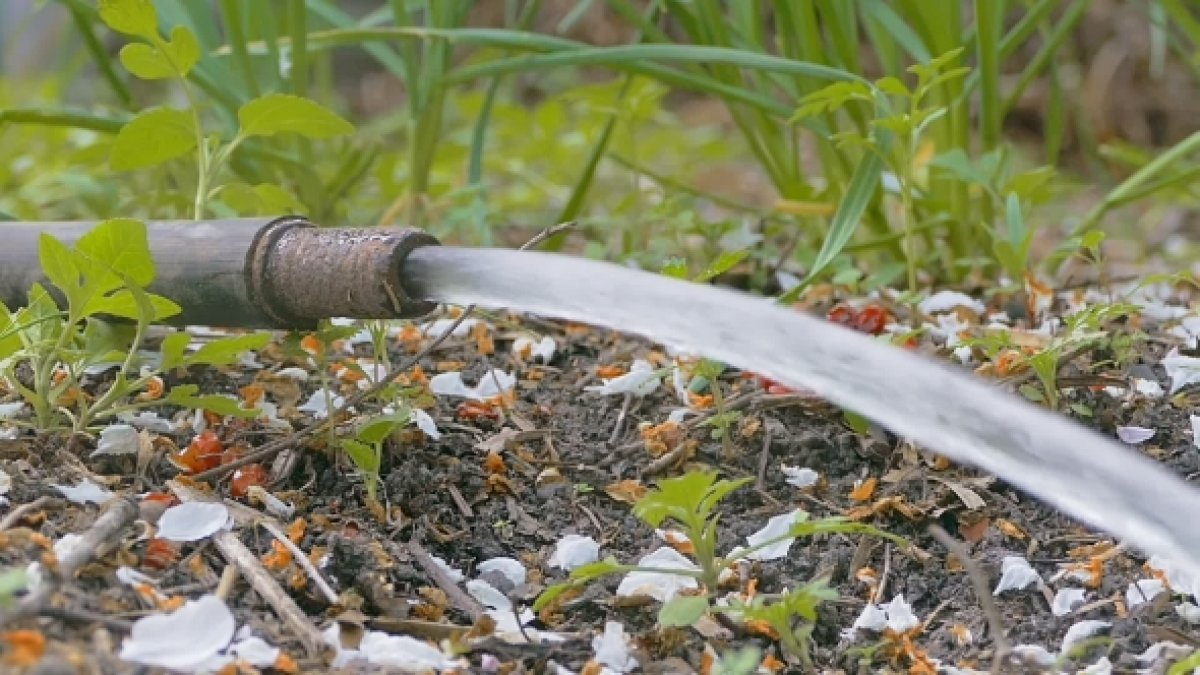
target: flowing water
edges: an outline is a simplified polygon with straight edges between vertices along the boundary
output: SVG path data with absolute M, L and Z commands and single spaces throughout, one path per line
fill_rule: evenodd
M 504 308 L 591 324 L 633 334 L 767 376 L 792 387 L 808 389 L 948 458 L 990 472 L 1085 523 L 1114 534 L 1148 554 L 1158 553 L 1196 572 L 1200 569 L 1200 491 L 1152 460 L 1058 414 L 1035 406 L 949 365 L 891 346 L 831 323 L 774 305 L 767 299 L 600 262 L 549 253 L 433 246 L 416 249 L 407 259 L 404 283 L 413 296 L 453 304 Z

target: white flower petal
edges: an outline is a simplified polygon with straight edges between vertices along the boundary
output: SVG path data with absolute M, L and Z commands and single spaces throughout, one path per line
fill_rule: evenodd
M 119 657 L 124 661 L 184 671 L 192 670 L 214 657 L 228 645 L 234 634 L 235 624 L 233 615 L 222 600 L 210 594 L 188 602 L 179 609 L 169 614 L 147 616 L 133 623 L 130 637 L 123 642 Z
M 1051 609 L 1054 616 L 1064 616 L 1070 613 L 1076 607 L 1084 602 L 1086 595 L 1086 590 L 1078 588 L 1062 588 L 1056 593 L 1053 600 Z
M 550 557 L 548 564 L 552 567 L 557 567 L 569 571 L 581 566 L 598 560 L 600 547 L 599 543 L 589 536 L 585 536 L 574 534 L 568 534 L 557 542 L 554 554 Z
M 138 431 L 130 424 L 113 424 L 103 429 L 100 433 L 96 448 L 89 456 L 94 457 L 102 455 L 115 455 L 136 454 L 140 447 Z
M 449 565 L 445 560 L 437 556 L 431 556 L 435 564 L 437 564 L 447 575 L 450 579 L 456 583 L 461 582 L 466 578 L 462 571 Z
M 1023 644 L 1015 646 L 1011 650 L 1011 654 L 1021 660 L 1023 663 L 1042 666 L 1050 666 L 1057 660 L 1055 656 L 1042 646 L 1038 645 Z
M 1164 395 L 1164 391 L 1157 381 L 1140 378 L 1135 378 L 1133 383 L 1135 392 L 1149 398 L 1159 398 Z
M 481 376 L 477 385 L 469 388 L 463 381 L 461 372 L 454 372 L 442 373 L 430 378 L 429 387 L 431 392 L 437 395 L 460 397 L 478 401 L 485 401 L 508 392 L 515 387 L 516 379 L 514 375 L 494 369 Z
M 1067 654 L 1073 646 L 1091 637 L 1100 631 L 1111 626 L 1110 622 L 1095 620 L 1084 620 L 1076 623 L 1069 627 L 1063 639 L 1060 654 Z
M 698 588 L 698 584 L 695 578 L 669 572 L 634 571 L 627 574 L 620 583 L 616 592 L 618 596 L 649 596 L 661 602 L 666 602 L 675 596 L 681 590 Z M 699 571 L 699 567 L 674 549 L 664 546 L 641 558 L 637 564 L 641 567 L 669 570 Z
M 12 419 L 16 417 L 25 409 L 26 405 L 23 401 L 15 401 L 17 402 L 12 402 L 0 404 L 0 420 Z
M 751 547 L 755 546 L 787 534 L 795 521 L 806 513 L 799 508 L 789 513 L 772 517 L 762 529 L 748 536 L 747 540 Z M 755 560 L 768 561 L 786 557 L 795 538 L 785 538 L 761 549 L 754 551 L 747 556 Z
M 1033 569 L 1025 558 L 1020 556 L 1006 556 L 1002 562 L 1002 575 L 992 595 L 998 595 L 1005 591 L 1024 589 L 1036 583 L 1040 586 L 1042 582 L 1039 574 Z
M 413 423 L 429 438 L 436 440 L 441 437 L 441 433 L 432 417 L 425 411 L 414 407 L 410 412 L 410 416 Z
M 481 562 L 478 566 L 478 570 L 483 573 L 494 572 L 498 572 L 503 575 L 515 586 L 519 586 L 525 583 L 527 572 L 525 566 L 519 561 L 510 557 L 496 557 Z
M 888 614 L 881 606 L 872 603 L 868 603 L 856 619 L 852 626 L 852 630 L 864 629 L 876 632 L 882 632 L 887 626 Z
M 434 645 L 409 636 L 393 635 L 380 631 L 365 631 L 357 652 L 372 665 L 397 667 L 406 672 L 420 672 L 432 669 L 439 671 L 461 667 L 459 663 L 450 658 Z
M 107 490 L 88 479 L 84 479 L 78 486 L 51 485 L 69 500 L 77 504 L 83 505 L 89 503 L 102 504 L 113 496 L 112 492 Z
M 170 433 L 174 431 L 174 425 L 171 421 L 161 418 L 157 413 L 150 411 L 143 411 L 135 414 L 128 412 L 119 413 L 117 417 L 119 420 L 135 427 L 157 433 L 164 434 Z
M 11 490 L 12 484 L 12 478 L 7 472 L 0 468 L 0 496 L 6 495 Z
M 1166 587 L 1164 583 L 1161 579 L 1154 578 L 1138 580 L 1129 584 L 1125 594 L 1127 608 L 1131 610 L 1154 599 L 1157 595 L 1166 591 Z
M 466 588 L 468 593 L 486 607 L 490 609 L 495 609 L 509 611 L 512 609 L 512 604 L 508 597 L 490 584 L 482 579 L 476 579 L 466 582 Z
M 1184 387 L 1194 383 L 1200 382 L 1200 359 L 1179 354 L 1178 348 L 1174 348 L 1162 359 L 1161 363 L 1171 381 L 1170 394 L 1174 394 Z
M 585 390 L 604 395 L 621 395 L 629 393 L 639 397 L 648 395 L 656 390 L 661 382 L 653 366 L 647 361 L 639 359 L 634 361 L 627 373 L 618 377 L 603 379 L 603 384 L 585 387 Z
M 887 615 L 886 627 L 899 634 L 905 633 L 919 626 L 921 622 L 916 616 L 912 609 L 910 604 L 906 602 L 902 594 L 896 596 L 884 609 Z
M 1200 448 L 1200 416 L 1194 415 L 1190 415 L 1190 420 L 1193 436 L 1193 443 L 1194 447 Z
M 229 650 L 231 654 L 257 668 L 265 668 L 273 666 L 276 662 L 281 652 L 279 648 L 271 645 L 260 637 L 250 636 L 234 643 Z
M 303 368 L 293 366 L 281 369 L 275 373 L 276 376 L 290 378 L 302 382 L 306 382 L 309 377 L 308 371 Z
M 232 521 L 228 508 L 223 504 L 211 502 L 188 502 L 168 508 L 159 519 L 158 537 L 172 541 L 187 542 L 200 540 L 229 527 Z
M 444 318 L 421 324 L 419 328 L 425 334 L 429 337 L 435 339 L 446 333 L 455 323 L 458 319 L 450 318 Z M 480 320 L 473 318 L 466 318 L 458 326 L 453 329 L 452 337 L 466 337 Z
M 325 419 L 328 415 L 330 407 L 336 409 L 341 407 L 346 400 L 340 395 L 332 394 L 332 400 L 330 401 L 331 393 L 325 389 L 317 389 L 305 403 L 295 409 L 298 411 L 311 414 L 316 420 Z
M 798 488 L 805 488 L 816 484 L 819 479 L 819 474 L 810 468 L 782 465 L 781 469 L 786 477 L 786 482 Z
M 1186 622 L 1192 624 L 1200 624 L 1200 606 L 1190 602 L 1184 602 L 1175 606 L 1176 613 Z
M 602 635 L 593 638 L 591 645 L 594 652 L 595 661 L 617 673 L 626 673 L 638 667 L 638 660 L 630 653 L 631 641 L 622 624 L 615 621 L 607 621 Z
M 1118 437 L 1122 442 L 1135 445 L 1147 441 L 1155 435 L 1156 431 L 1153 429 L 1137 426 L 1118 426 L 1116 432 Z
M 957 291 L 943 290 L 932 295 L 921 302 L 918 307 L 922 313 L 928 315 L 949 312 L 959 306 L 966 307 L 981 316 L 985 313 L 986 307 L 977 300 Z

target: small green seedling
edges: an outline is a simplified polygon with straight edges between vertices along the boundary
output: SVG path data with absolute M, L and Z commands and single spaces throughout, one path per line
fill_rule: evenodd
M 33 408 L 38 429 L 66 427 L 82 433 L 97 421 L 137 409 L 168 404 L 212 410 L 225 415 L 253 416 L 254 412 L 240 409 L 235 400 L 221 396 L 198 396 L 194 385 L 173 388 L 163 399 L 144 393 L 164 371 L 196 365 L 223 365 L 235 362 L 242 352 L 262 347 L 271 339 L 268 333 L 237 336 L 214 341 L 188 355 L 189 334 L 175 333 L 163 339 L 160 364 L 152 368 L 137 351 L 149 326 L 181 311 L 174 302 L 145 290 L 156 277 L 143 222 L 130 219 L 112 219 L 98 224 L 69 247 L 52 236 L 42 233 L 39 243 L 40 263 L 51 288 L 35 282 L 29 291 L 27 307 L 12 311 L 0 303 L 0 375 Z M 85 388 L 85 378 L 108 367 L 117 367 L 112 383 L 94 395 Z
M 725 458 L 733 457 L 732 436 L 732 429 L 742 417 L 741 412 L 727 410 L 724 397 L 718 378 L 725 369 L 724 364 L 708 359 L 702 359 L 696 367 L 694 373 L 693 383 L 706 384 L 713 397 L 713 402 L 717 413 L 705 421 L 705 425 L 712 428 L 711 436 L 715 440 L 721 440 Z
M 903 545 L 905 540 L 865 524 L 852 522 L 840 517 L 810 520 L 807 513 L 799 512 L 786 533 L 738 551 L 739 558 L 724 558 L 717 554 L 720 503 L 734 491 L 749 482 L 750 478 L 718 480 L 716 471 L 694 471 L 682 476 L 663 480 L 634 505 L 633 514 L 653 529 L 671 520 L 691 542 L 699 570 L 651 568 L 622 564 L 611 558 L 575 568 L 568 581 L 548 587 L 533 605 L 539 611 L 569 589 L 580 586 L 606 575 L 645 571 L 693 577 L 703 590 L 701 595 L 677 595 L 660 608 L 658 621 L 665 626 L 689 626 L 709 611 L 723 612 L 735 617 L 761 618 L 777 629 L 786 625 L 786 630 L 780 632 L 782 646 L 802 660 L 807 656 L 806 642 L 811 625 L 792 626 L 796 618 L 810 622 L 815 619 L 816 603 L 836 596 L 821 582 L 813 582 L 766 604 L 756 603 L 717 606 L 712 603 L 722 572 L 736 564 L 738 560 L 781 541 L 820 534 L 837 533 L 865 534 L 889 538 Z
M 334 112 L 307 98 L 283 93 L 268 93 L 245 103 L 237 111 L 238 131 L 229 142 L 222 144 L 219 135 L 207 134 L 201 119 L 202 108 L 188 76 L 201 60 L 202 52 L 197 36 L 185 25 L 175 25 L 167 38 L 160 34 L 158 17 L 154 4 L 145 0 L 99 0 L 99 16 L 110 29 L 138 40 L 124 46 L 118 55 L 122 65 L 137 78 L 150 81 L 172 80 L 181 88 L 189 108 L 158 107 L 141 110 L 121 128 L 113 144 L 110 162 L 113 169 L 123 171 L 151 168 L 193 152 L 196 158 L 197 183 L 193 205 L 193 218 L 206 218 L 209 202 L 221 192 L 217 182 L 238 147 L 250 138 L 275 136 L 280 133 L 293 133 L 309 139 L 325 139 L 354 133 L 354 126 Z M 271 184 L 230 188 L 227 197 L 233 206 L 249 202 L 247 209 L 293 206 L 298 202 L 280 186 Z
M 28 580 L 25 570 L 21 569 L 11 569 L 0 573 L 0 609 L 6 609 L 11 607 L 15 602 L 15 596 L 19 593 L 27 588 Z
M 341 440 L 342 449 L 364 475 L 368 501 L 377 502 L 377 491 L 385 442 L 391 437 L 395 431 L 410 423 L 411 413 L 407 407 L 403 407 L 395 412 L 371 418 L 359 427 L 354 438 Z

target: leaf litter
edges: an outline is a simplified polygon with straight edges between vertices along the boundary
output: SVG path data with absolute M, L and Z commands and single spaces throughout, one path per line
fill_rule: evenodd
M 340 375 L 324 383 L 312 360 L 291 358 L 275 344 L 228 367 L 194 369 L 185 376 L 201 390 L 247 403 L 244 387 L 275 381 L 250 407 L 275 413 L 247 420 L 167 407 L 126 416 L 78 446 L 49 435 L 6 432 L 0 470 L 8 479 L 6 512 L 51 497 L 6 525 L 0 563 L 39 575 L 42 551 L 68 552 L 111 494 L 137 500 L 145 526 L 128 530 L 67 586 L 84 591 L 66 596 L 80 617 L 149 615 L 114 630 L 109 652 L 95 657 L 118 671 L 137 663 L 197 671 L 237 662 L 271 672 L 310 672 L 332 662 L 460 672 L 548 666 L 555 672 L 618 672 L 683 665 L 699 672 L 749 646 L 767 673 L 787 662 L 774 637 L 745 625 L 664 628 L 655 621 L 661 602 L 702 591 L 694 578 L 660 570 L 698 570 L 687 538 L 648 528 L 631 515 L 630 503 L 660 476 L 642 474 L 654 460 L 647 442 L 612 448 L 608 439 L 619 416 L 628 416 L 622 441 L 677 417 L 667 451 L 689 450 L 666 474 L 710 466 L 731 477 L 761 476 L 722 504 L 719 532 L 727 556 L 783 533 L 800 511 L 819 517 L 850 515 L 912 541 L 908 549 L 856 534 L 785 539 L 739 563 L 713 594 L 781 593 L 820 577 L 830 580 L 841 599 L 819 605 L 812 635 L 814 662 L 825 668 L 852 668 L 866 644 L 884 643 L 871 668 L 979 672 L 989 669 L 996 642 L 962 565 L 925 534 L 932 522 L 969 541 L 973 560 L 991 584 L 1015 659 L 1066 672 L 1111 672 L 1154 667 L 1184 656 L 1200 621 L 1200 582 L 1165 560 L 1147 560 L 993 480 L 923 453 L 879 430 L 855 431 L 842 412 L 777 388 L 753 374 L 724 373 L 718 381 L 727 398 L 746 395 L 750 401 L 731 437 L 738 452 L 729 457 L 704 424 L 688 359 L 648 343 L 568 324 L 547 335 L 548 321 L 503 338 L 494 327 L 522 319 L 467 320 L 452 335 L 463 340 L 427 356 L 402 384 L 426 391 L 411 407 L 412 435 L 401 430 L 387 445 L 379 470 L 382 502 L 369 505 L 360 474 L 315 439 L 278 483 L 256 483 L 233 501 L 281 522 L 307 567 L 286 547 L 233 518 L 225 504 L 174 500 L 161 481 L 186 473 L 170 456 L 211 430 L 219 463 L 253 449 L 257 433 L 282 433 L 322 416 L 363 386 Z M 1189 308 L 1145 301 L 1142 327 L 1163 339 L 1138 342 L 1117 369 L 1106 344 L 1059 365 L 1063 411 L 1188 475 L 1200 471 L 1188 401 L 1196 378 L 1195 317 Z M 968 295 L 940 292 L 919 307 L 930 330 L 908 347 L 938 353 L 986 376 L 1001 354 L 987 340 L 1028 330 L 1031 345 L 1047 346 L 1064 322 L 1039 305 L 1042 322 L 1024 326 Z M 228 562 L 210 543 L 225 532 L 237 536 L 319 630 L 326 654 L 315 653 L 277 617 L 278 609 L 237 584 L 223 599 L 210 593 Z M 604 556 L 642 569 L 591 582 L 540 612 L 531 609 L 541 590 Z M 50 653 L 88 654 L 92 620 L 75 617 L 40 623 Z M 392 361 L 452 325 L 441 319 L 388 331 Z M 383 370 L 361 334 L 330 346 L 370 379 Z M 339 603 L 331 605 L 312 589 L 314 572 L 334 588 Z M 403 543 L 411 539 L 429 549 L 429 568 Z M 893 316 L 880 335 L 908 335 Z M 382 408 L 365 405 L 351 414 L 364 419 Z M 505 348 L 483 351 L 484 333 Z M 226 479 L 217 494 L 231 495 Z

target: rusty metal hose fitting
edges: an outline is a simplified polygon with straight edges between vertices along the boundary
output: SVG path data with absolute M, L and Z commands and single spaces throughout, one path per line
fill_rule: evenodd
M 410 228 L 337 229 L 316 227 L 302 218 L 281 218 L 266 225 L 256 235 L 246 258 L 246 278 L 251 299 L 276 326 L 299 326 L 322 318 L 339 317 L 367 319 L 414 318 L 430 313 L 437 305 L 407 296 L 401 281 L 405 258 L 416 247 L 440 244 L 435 238 L 421 230 Z
M 436 304 L 408 296 L 402 283 L 405 259 L 415 248 L 439 244 L 436 238 L 420 230 L 409 228 L 320 228 L 302 217 L 288 216 L 276 218 L 244 218 L 220 220 L 146 222 L 148 245 L 156 267 L 156 277 L 148 289 L 181 305 L 182 313 L 165 321 L 175 325 L 206 325 L 239 328 L 312 329 L 321 318 L 346 317 L 356 319 L 416 318 L 432 311 Z M 70 246 L 97 223 L 79 222 L 3 222 L 4 246 L 0 246 L 0 300 L 11 309 L 25 305 L 32 282 L 47 283 L 38 260 L 38 239 L 44 232 Z

